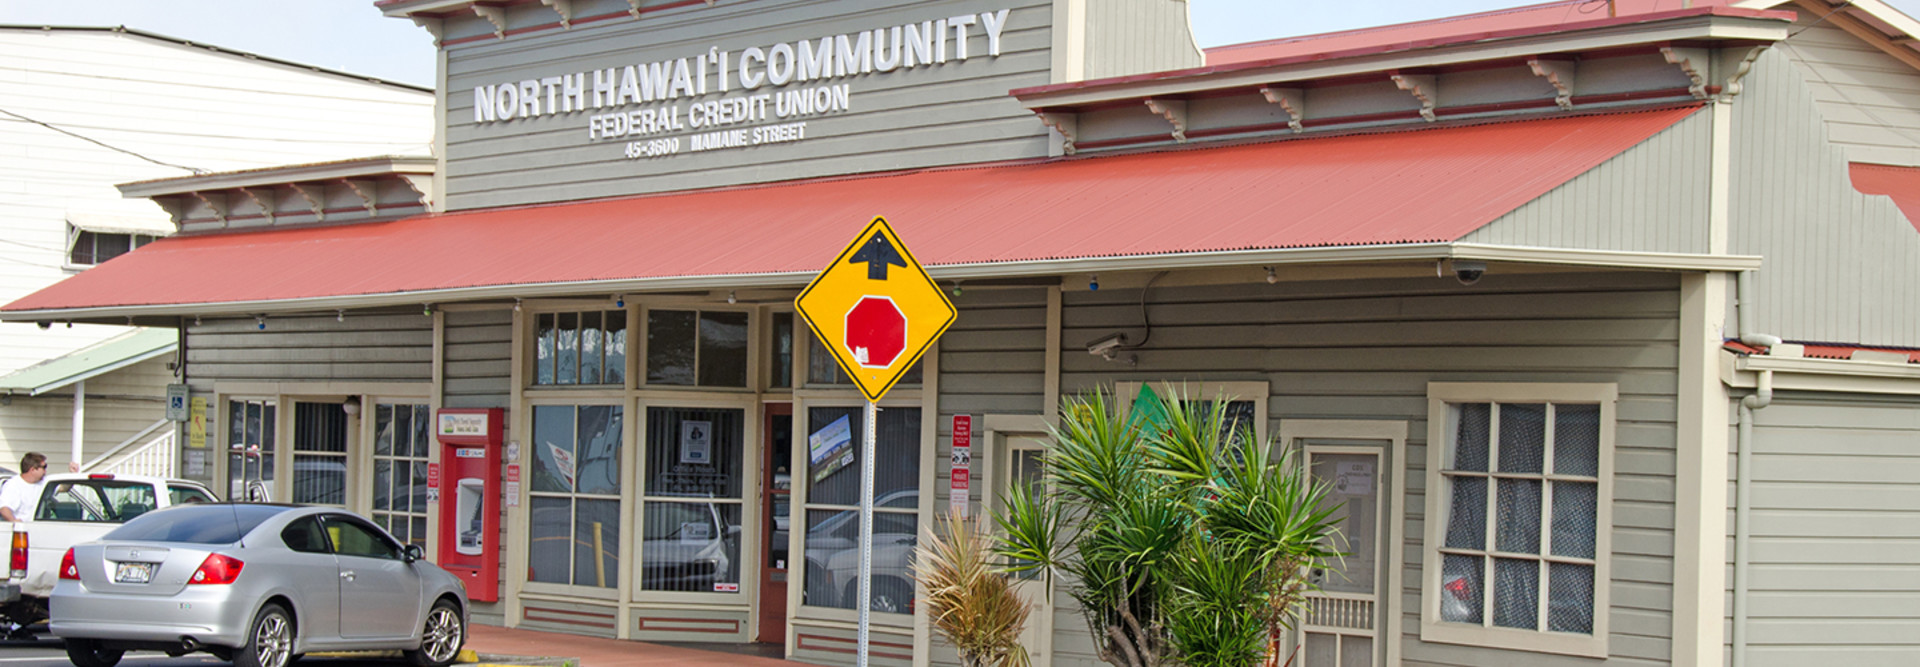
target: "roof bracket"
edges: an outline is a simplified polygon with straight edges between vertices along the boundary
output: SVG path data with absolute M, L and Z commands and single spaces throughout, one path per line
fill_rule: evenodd
M 1037 115 L 1043 124 L 1059 133 L 1063 139 L 1063 150 L 1066 155 L 1074 155 L 1077 151 L 1076 143 L 1077 135 L 1077 114 L 1069 112 L 1058 112 L 1036 111 Z
M 629 11 L 630 15 L 635 18 L 640 18 L 642 13 L 641 6 L 642 0 L 626 0 L 630 7 Z
M 541 3 L 551 8 L 559 17 L 560 25 L 565 29 L 570 29 L 573 16 L 572 0 L 541 0 Z
M 399 174 L 400 180 L 417 195 L 419 200 L 426 209 L 431 210 L 433 206 L 431 195 L 433 176 L 429 174 Z
M 1172 125 L 1171 136 L 1178 142 L 1183 143 L 1187 141 L 1187 102 L 1183 100 L 1172 100 L 1152 98 L 1147 98 L 1144 102 L 1151 112 L 1164 118 Z
M 1571 111 L 1574 107 L 1572 100 L 1575 79 L 1578 63 L 1571 60 L 1552 60 L 1535 57 L 1527 61 L 1532 73 L 1542 78 L 1556 90 L 1555 102 L 1562 110 Z
M 1271 86 L 1262 86 L 1258 89 L 1262 95 L 1269 103 L 1278 105 L 1288 116 L 1288 125 L 1294 133 L 1303 133 L 1304 107 L 1304 90 L 1297 88 L 1279 88 Z
M 276 198 L 271 190 L 251 187 L 238 187 L 239 191 L 253 201 L 262 210 L 262 215 L 270 226 L 275 222 L 276 208 Z
M 444 38 L 444 26 L 441 19 L 418 14 L 413 14 L 408 16 L 417 26 L 423 28 L 431 34 L 436 41 Z
M 1750 71 L 1754 63 L 1767 48 L 1764 44 L 1749 48 L 1747 52 L 1735 69 L 1733 73 L 1729 75 L 1723 87 L 1723 100 L 1729 100 L 1743 91 L 1743 79 Z
M 215 219 L 224 227 L 228 225 L 228 213 L 223 196 L 221 202 L 216 202 L 212 194 L 196 190 L 190 193 L 194 197 L 202 202 L 212 212 Z
M 1419 112 L 1421 117 L 1428 122 L 1434 122 L 1436 118 L 1434 111 L 1437 104 L 1437 76 L 1429 74 L 1421 75 L 1394 72 L 1389 75 L 1400 90 L 1409 92 L 1421 105 Z
M 476 15 L 488 21 L 495 26 L 496 39 L 504 40 L 507 27 L 507 20 L 506 9 L 500 6 L 475 3 L 471 8 Z
M 1691 82 L 1687 90 L 1695 99 L 1706 100 L 1708 96 L 1706 90 L 1706 75 L 1709 61 L 1708 50 L 1704 48 L 1664 46 L 1660 49 L 1667 63 L 1678 66 L 1682 74 L 1688 77 Z
M 339 181 L 361 198 L 369 215 L 377 217 L 379 214 L 376 199 L 376 193 L 373 182 L 361 179 L 352 179 L 344 178 Z
M 302 183 L 290 183 L 286 185 L 306 201 L 315 216 L 317 222 L 324 222 L 325 218 L 324 198 L 323 191 L 318 194 Z

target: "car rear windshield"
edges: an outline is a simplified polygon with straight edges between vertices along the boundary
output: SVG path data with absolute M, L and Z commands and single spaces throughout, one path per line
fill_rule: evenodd
M 291 508 L 278 506 L 215 504 L 196 503 L 164 509 L 141 515 L 105 535 L 102 539 L 116 541 L 149 541 L 206 544 L 228 544 L 236 542 L 264 521 Z

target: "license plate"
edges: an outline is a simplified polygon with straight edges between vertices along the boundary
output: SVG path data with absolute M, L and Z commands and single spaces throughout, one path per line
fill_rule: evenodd
M 133 583 L 144 584 L 150 581 L 153 567 L 152 563 L 124 562 L 117 564 L 115 579 L 116 583 Z

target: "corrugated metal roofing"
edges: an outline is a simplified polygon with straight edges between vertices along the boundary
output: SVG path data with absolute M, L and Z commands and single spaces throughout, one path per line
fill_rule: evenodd
M 171 329 L 135 329 L 62 356 L 47 360 L 0 377 L 0 392 L 39 395 L 171 352 L 176 348 L 177 332 Z
M 1875 352 L 1906 356 L 1907 363 L 1920 364 L 1920 350 L 1904 348 L 1872 347 L 1853 345 L 1807 343 L 1803 344 L 1802 358 L 1834 360 L 1853 360 L 1855 352 Z M 1767 352 L 1766 348 L 1747 345 L 1736 340 L 1729 340 L 1724 343 L 1725 348 L 1738 354 L 1751 355 L 1763 354 Z
M 921 261 L 930 266 L 1075 258 L 1191 254 L 1254 249 L 1449 242 L 1465 235 L 1679 121 L 1696 109 L 1692 106 L 1169 151 L 1047 160 L 418 217 L 383 223 L 171 237 L 158 241 L 0 308 L 15 312 L 375 295 L 489 286 L 815 271 L 875 215 L 885 215 Z
M 1855 163 L 1850 165 L 1851 180 L 1856 191 L 1866 194 L 1890 196 L 1916 229 L 1920 232 L 1920 168 Z

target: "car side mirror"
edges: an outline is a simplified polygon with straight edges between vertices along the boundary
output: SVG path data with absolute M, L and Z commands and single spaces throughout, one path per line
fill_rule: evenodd
M 410 563 L 420 560 L 424 558 L 424 552 L 419 545 L 410 544 L 405 547 L 404 554 L 405 560 Z

